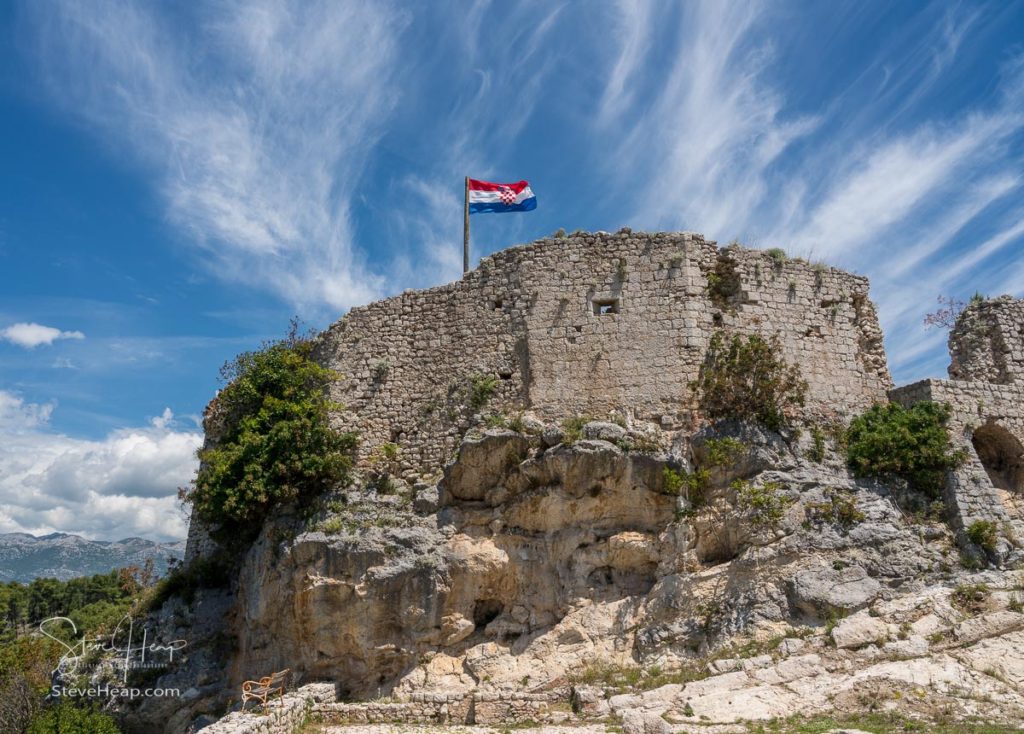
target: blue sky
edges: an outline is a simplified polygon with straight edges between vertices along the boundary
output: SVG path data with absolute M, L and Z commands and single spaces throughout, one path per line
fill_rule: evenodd
M 198 415 L 217 386 L 217 368 L 233 355 L 283 333 L 292 314 L 322 328 L 355 305 L 410 288 L 449 282 L 461 274 L 461 177 L 530 181 L 540 207 L 529 214 L 473 217 L 475 257 L 555 230 L 680 229 L 824 261 L 871 276 L 896 382 L 945 374 L 945 334 L 920 324 L 940 293 L 965 299 L 974 293 L 1024 295 L 1024 3 L 755 2 L 290 3 L 217 3 L 13 2 L 0 8 L 0 531 L 69 531 L 97 537 L 181 537 L 186 523 L 172 496 L 194 470 Z

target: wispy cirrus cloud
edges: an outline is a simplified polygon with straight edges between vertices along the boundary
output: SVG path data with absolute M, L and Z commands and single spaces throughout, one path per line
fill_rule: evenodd
M 293 5 L 270 1 L 181 7 L 182 14 L 162 13 L 156 5 L 131 2 L 28 7 L 27 14 L 47 83 L 64 108 L 100 133 L 112 147 L 140 161 L 155 174 L 170 218 L 201 248 L 202 259 L 219 277 L 268 289 L 301 308 L 344 308 L 381 295 L 386 281 L 369 267 L 353 242 L 351 201 L 367 157 L 394 102 L 395 90 L 388 84 L 396 57 L 396 35 L 404 23 L 401 14 L 379 5 L 322 2 Z
M 761 9 L 757 3 L 630 3 L 619 3 L 620 51 L 610 67 L 596 121 L 605 139 L 612 137 L 609 168 L 643 172 L 633 198 L 634 220 L 647 226 L 687 227 L 717 235 L 747 231 L 756 209 L 770 191 L 768 171 L 791 144 L 813 131 L 820 121 L 813 115 L 783 116 L 784 98 L 762 72 L 772 59 L 772 46 L 761 32 Z
M 49 345 L 58 340 L 82 340 L 86 336 L 80 331 L 66 331 L 32 322 L 31 323 L 19 322 L 0 330 L 0 339 L 7 341 L 18 346 L 30 349 L 43 345 Z
M 921 321 L 937 294 L 984 287 L 987 262 L 1024 238 L 1014 214 L 992 214 L 1021 195 L 1019 138 L 1024 128 L 1021 58 L 1007 60 L 995 94 L 953 114 L 937 114 L 922 101 L 943 89 L 968 36 L 982 26 L 999 22 L 990 8 L 919 13 L 907 26 L 914 34 L 896 34 L 845 86 L 830 90 L 816 113 L 794 112 L 793 91 L 775 68 L 782 34 L 774 4 L 694 2 L 680 10 L 671 3 L 619 3 L 617 53 L 609 62 L 593 128 L 595 137 L 609 146 L 609 168 L 630 170 L 640 185 L 624 195 L 631 203 L 633 222 L 646 227 L 692 228 L 719 239 L 738 236 L 749 244 L 785 247 L 791 254 L 823 259 L 871 275 L 898 380 L 946 361 L 940 333 L 924 331 Z M 971 228 L 982 214 L 994 232 Z M 881 82 L 874 90 L 870 82 L 877 72 Z

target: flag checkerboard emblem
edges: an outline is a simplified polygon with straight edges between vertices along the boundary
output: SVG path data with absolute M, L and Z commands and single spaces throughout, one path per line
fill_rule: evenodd
M 513 190 L 507 187 L 503 187 L 499 193 L 499 198 L 502 203 L 506 205 L 511 205 L 515 202 L 516 194 Z

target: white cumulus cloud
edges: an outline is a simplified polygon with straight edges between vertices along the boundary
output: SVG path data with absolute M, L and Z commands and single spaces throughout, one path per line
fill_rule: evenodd
M 0 330 L 0 338 L 19 346 L 31 349 L 43 345 L 49 345 L 60 339 L 69 339 L 80 340 L 86 337 L 81 331 L 63 331 L 57 328 L 34 323 L 17 323 Z
M 29 403 L 7 391 L 0 391 L 0 532 L 23 532 L 42 533 L 60 531 L 107 539 L 140 536 L 161 540 L 180 539 L 186 535 L 187 521 L 176 498 L 177 488 L 189 483 L 197 467 L 196 451 L 203 441 L 199 431 L 176 429 L 173 413 L 167 409 L 146 426 L 118 429 L 98 441 L 74 438 L 49 430 L 46 424 L 55 406 Z

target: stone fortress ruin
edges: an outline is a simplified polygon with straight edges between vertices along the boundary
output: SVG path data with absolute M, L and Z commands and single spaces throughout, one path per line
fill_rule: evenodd
M 949 337 L 949 347 L 952 358 L 948 380 L 927 379 L 892 390 L 891 399 L 907 405 L 924 399 L 947 404 L 952 408 L 950 431 L 954 443 L 966 452 L 968 460 L 949 477 L 945 498 L 951 519 L 961 530 L 980 520 L 992 522 L 1000 527 L 1005 538 L 1024 538 L 1024 301 L 1004 296 L 970 304 L 960 316 Z
M 360 432 L 364 457 L 385 441 L 400 445 L 406 471 L 439 471 L 457 448 L 466 428 L 448 409 L 477 379 L 498 378 L 494 404 L 512 410 L 530 409 L 550 420 L 576 415 L 605 416 L 612 410 L 671 430 L 693 425 L 696 414 L 689 383 L 696 377 L 712 334 L 717 329 L 779 337 L 786 360 L 798 365 L 809 384 L 806 419 L 846 420 L 888 397 L 907 406 L 922 399 L 951 404 L 953 437 L 971 458 L 952 478 L 946 501 L 959 527 L 981 518 L 997 522 L 1024 539 L 1024 302 L 1006 297 L 970 306 L 950 335 L 950 380 L 928 379 L 893 390 L 876 311 L 868 296 L 868 279 L 771 251 L 718 246 L 695 233 L 635 233 L 625 228 L 617 233 L 581 233 L 504 250 L 483 259 L 463 280 L 423 291 L 412 291 L 353 310 L 323 334 L 320 359 L 344 376 L 332 398 L 346 407 L 338 426 Z
M 477 378 L 498 377 L 498 387 L 489 407 L 532 410 L 547 420 L 576 415 L 604 416 L 615 410 L 671 430 L 690 425 L 695 415 L 689 384 L 696 377 L 715 329 L 779 337 L 786 360 L 798 365 L 809 384 L 807 414 L 822 417 L 852 415 L 883 399 L 892 386 L 875 308 L 868 298 L 868 279 L 831 268 L 736 246 L 721 248 L 693 233 L 635 233 L 624 229 L 617 233 L 588 233 L 547 239 L 487 256 L 460 281 L 423 291 L 412 291 L 353 310 L 324 333 L 319 358 L 344 376 L 332 397 L 346 407 L 338 426 L 361 433 L 364 456 L 385 441 L 400 444 L 407 469 L 440 469 L 458 445 L 466 428 L 445 411 Z
M 177 711 L 143 702 L 139 721 L 167 719 L 166 734 L 224 705 L 243 679 L 288 668 L 305 687 L 281 727 L 233 712 L 209 730 L 218 734 L 285 732 L 310 708 L 326 722 L 484 723 L 553 722 L 620 717 L 626 732 L 677 731 L 694 717 L 714 723 L 862 709 L 865 690 L 900 691 L 902 702 L 930 701 L 962 718 L 984 711 L 1001 720 L 1024 722 L 1024 658 L 1004 651 L 1024 649 L 1024 602 L 1015 603 L 1024 529 L 1024 302 L 1005 297 L 970 304 L 950 334 L 950 377 L 894 388 L 867 279 L 770 250 L 723 247 L 694 233 L 637 233 L 627 230 L 552 237 L 492 254 L 460 281 L 355 308 L 316 338 L 314 358 L 341 375 L 331 386 L 335 428 L 360 434 L 356 479 L 317 498 L 306 515 L 279 507 L 239 560 L 229 588 L 202 592 L 190 609 L 169 603 L 160 614 L 192 621 L 168 635 L 232 641 L 230 655 L 215 644 L 197 646 L 181 681 L 200 680 L 201 694 Z M 926 399 L 951 405 L 951 441 L 968 456 L 945 486 L 946 518 L 911 518 L 899 506 L 900 483 L 853 477 L 831 428 L 889 400 L 909 405 Z M 782 357 L 807 381 L 806 400 L 782 432 L 727 420 L 708 425 L 693 388 L 717 332 L 777 339 Z M 578 677 L 592 671 L 659 671 L 654 691 L 613 694 Z M 969 527 L 980 520 L 998 528 L 998 543 L 983 563 L 957 565 L 958 549 L 970 555 Z M 980 618 L 954 601 L 956 587 L 970 582 L 999 590 Z M 213 558 L 218 550 L 199 521 L 192 519 L 186 558 Z M 666 485 L 673 478 L 704 476 L 699 500 Z M 217 441 L 216 399 L 206 415 L 207 441 Z

